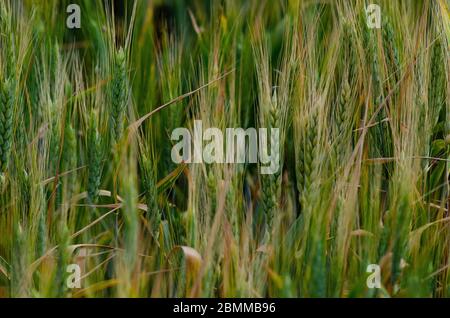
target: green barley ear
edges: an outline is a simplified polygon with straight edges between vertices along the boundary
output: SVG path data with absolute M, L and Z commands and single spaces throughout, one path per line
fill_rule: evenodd
M 370 64 L 371 76 L 371 89 L 372 101 L 376 110 L 383 102 L 387 90 L 389 92 L 389 87 L 394 85 L 395 78 L 398 74 L 398 69 L 395 61 L 392 57 L 392 52 L 395 52 L 395 47 L 393 35 L 389 30 L 390 24 L 386 23 L 384 27 L 383 42 L 386 61 L 389 71 L 388 75 L 390 80 L 385 82 L 383 80 L 381 71 L 383 63 L 380 59 L 379 49 L 378 45 L 377 32 L 364 26 L 364 44 L 367 49 L 367 60 Z M 373 128 L 370 132 L 370 137 L 373 141 L 370 150 L 372 156 L 383 157 L 392 157 L 392 134 L 389 122 L 383 122 L 387 117 L 386 107 L 390 105 L 385 105 L 378 113 L 375 120 L 380 123 Z M 386 165 L 385 169 L 387 173 L 389 169 Z
M 305 178 L 305 166 L 304 162 L 305 152 L 305 148 L 302 144 L 297 147 L 295 168 L 296 180 L 297 191 L 299 192 L 300 196 L 300 198 L 303 194 Z
M 351 97 L 351 89 L 348 78 L 345 74 L 339 95 L 339 98 L 336 112 L 335 125 L 336 132 L 335 133 L 335 154 L 338 162 L 340 162 L 346 154 L 349 147 L 349 132 L 351 131 L 349 128 L 349 122 L 350 118 L 348 111 L 350 109 Z
M 5 80 L 7 81 L 0 82 L 0 174 L 6 172 L 10 155 L 12 142 L 13 126 L 13 116 L 14 96 L 14 92 L 12 84 L 10 80 Z
M 429 102 L 430 116 L 432 128 L 436 127 L 442 107 L 445 103 L 445 90 L 446 82 L 445 67 L 445 63 L 443 57 L 443 52 L 440 40 L 437 40 L 433 47 L 431 61 L 431 77 L 429 87 Z
M 4 48 L 4 62 L 5 72 L 8 76 L 12 76 L 15 72 L 14 67 L 15 69 L 16 64 L 15 62 L 16 58 L 13 25 L 12 18 L 13 12 L 12 14 L 11 8 L 6 8 L 8 7 L 2 5 L 0 15 L 0 48 Z
M 343 81 L 340 93 L 339 98 L 338 112 L 336 120 L 337 120 L 337 126 L 342 129 L 339 131 L 343 131 L 347 122 L 347 113 L 348 105 L 350 101 L 351 97 L 351 88 L 347 76 L 345 76 L 343 80 Z
M 270 47 L 269 43 L 264 42 L 258 43 L 254 48 L 254 54 L 257 61 L 256 70 L 256 74 L 260 79 L 258 85 L 258 103 L 259 101 L 258 122 L 259 126 L 266 129 L 270 137 L 268 141 L 270 143 L 271 155 L 279 160 L 278 171 L 269 175 L 260 174 L 261 196 L 261 203 L 266 219 L 266 228 L 265 239 L 270 237 L 268 231 L 274 229 L 273 225 L 275 214 L 280 206 L 280 201 L 282 182 L 281 178 L 283 169 L 284 144 L 286 132 L 288 127 L 288 117 L 290 110 L 290 100 L 293 87 L 292 80 L 297 68 L 296 50 L 296 46 L 290 44 L 291 34 L 286 31 L 285 35 L 286 46 L 283 50 L 281 59 L 279 63 L 280 70 L 276 77 L 272 79 L 272 68 L 269 55 L 267 51 Z M 293 49 L 286 50 L 287 47 L 292 47 Z M 279 135 L 273 133 L 277 130 Z
M 400 68 L 399 55 L 396 43 L 395 42 L 394 31 L 392 25 L 388 19 L 383 28 L 383 47 L 384 53 L 387 63 L 388 68 L 388 72 L 387 77 L 388 75 L 390 86 L 391 90 L 400 79 L 399 72 Z
M 97 127 L 97 117 L 94 111 L 90 116 L 87 140 L 88 166 L 88 182 L 87 186 L 88 200 L 91 204 L 96 201 L 101 180 L 102 170 L 102 160 L 101 141 L 99 133 Z
M 276 185 L 274 181 L 274 177 L 271 175 L 265 175 L 261 177 L 262 203 L 263 208 L 266 215 L 268 228 L 271 228 L 273 224 L 273 219 L 277 204 L 277 198 L 274 189 Z
M 314 157 L 316 153 L 316 147 L 318 143 L 318 131 L 317 133 L 318 126 L 318 122 L 317 113 L 314 111 L 311 115 L 310 120 L 307 124 L 307 135 L 305 141 L 305 155 L 304 159 L 305 175 L 305 188 L 309 190 L 312 180 L 312 175 L 314 174 L 316 167 L 316 161 Z
M 350 83 L 354 82 L 357 76 L 358 66 L 358 62 L 355 45 L 356 37 L 349 23 L 345 23 L 343 27 L 343 44 L 341 56 L 345 66 L 348 68 L 348 79 Z
M 278 206 L 278 198 L 280 190 L 281 176 L 281 171 L 279 171 L 272 175 L 265 175 L 261 176 L 262 180 L 261 179 L 262 193 L 263 194 L 262 203 L 266 215 L 268 227 L 272 229 L 273 223 L 274 213 Z M 277 104 L 278 102 L 276 92 L 275 90 L 271 101 L 271 105 L 267 112 L 267 118 L 268 132 L 272 138 L 271 130 L 276 129 L 280 127 L 280 109 Z M 270 143 L 272 152 L 273 151 L 279 152 L 279 150 L 276 146 L 276 141 L 271 138 Z
M 313 110 L 306 125 L 306 134 L 304 137 L 302 150 L 301 152 L 302 156 L 298 159 L 302 161 L 301 167 L 302 171 L 301 172 L 303 175 L 298 179 L 304 182 L 298 185 L 298 189 L 300 196 L 300 202 L 304 207 L 308 200 L 307 196 L 311 189 L 313 181 L 317 172 L 317 161 L 316 156 L 318 140 L 318 123 L 317 112 Z
M 122 132 L 124 115 L 126 108 L 128 95 L 127 90 L 126 58 L 123 48 L 121 48 L 115 53 L 110 91 L 110 101 L 111 105 L 110 118 L 110 128 L 112 141 L 115 142 L 120 138 Z
M 381 83 L 380 74 L 379 70 L 380 66 L 378 54 L 378 49 L 376 33 L 372 31 L 364 25 L 363 41 L 364 39 L 364 46 L 366 49 L 366 61 L 370 64 L 368 68 L 370 71 L 369 73 L 372 77 L 371 81 L 372 87 L 372 96 L 374 96 L 375 103 L 379 101 L 379 97 L 381 94 Z
M 154 166 L 148 157 L 144 153 L 142 156 L 142 162 L 143 186 L 145 193 L 145 197 L 147 208 L 147 216 L 150 223 L 152 227 L 153 235 L 156 238 L 158 235 L 158 231 L 161 220 L 161 214 L 160 210 L 158 206 L 157 197 L 158 196 L 154 172 Z
M 341 51 L 341 56 L 343 63 L 343 72 L 341 81 L 342 83 L 338 95 L 338 101 L 335 113 L 335 130 L 336 128 L 335 137 L 335 150 L 338 161 L 339 162 L 345 154 L 348 146 L 351 119 L 349 111 L 353 108 L 351 104 L 352 94 L 351 87 L 356 84 L 358 61 L 356 57 L 355 46 L 355 36 L 352 31 L 351 27 L 349 23 L 345 23 L 343 27 L 343 43 Z

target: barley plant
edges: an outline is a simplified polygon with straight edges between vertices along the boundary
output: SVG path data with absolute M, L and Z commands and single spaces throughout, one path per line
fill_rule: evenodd
M 178 1 L 2 0 L 0 4 L 0 297 L 450 297 L 450 0 L 350 0 L 323 1 L 277 0 L 272 1 L 206 0 Z M 195 140 L 200 120 L 204 129 L 215 128 L 212 138 L 224 143 L 213 151 L 203 143 L 203 152 L 193 149 L 194 156 L 208 152 L 212 157 L 227 153 L 226 128 L 267 129 L 266 150 L 278 162 L 278 168 L 271 174 L 264 173 L 262 162 L 173 161 L 171 155 L 176 142 L 171 137 L 175 128 L 186 128 Z M 370 2 L 381 6 L 381 28 L 369 28 L 365 9 Z M 72 3 L 80 6 L 80 28 L 68 28 L 66 7 Z M 370 264 L 380 266 L 377 287 L 368 284 Z M 250 133 L 241 141 L 247 149 L 252 139 Z M 279 143 L 270 133 L 279 131 Z M 79 268 L 79 275 L 69 269 Z

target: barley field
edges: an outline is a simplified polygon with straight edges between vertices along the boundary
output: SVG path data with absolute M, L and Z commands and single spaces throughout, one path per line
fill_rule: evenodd
M 367 10 L 370 0 L 175 1 L 0 0 L 0 297 L 403 297 L 450 297 L 450 0 L 373 0 L 381 9 L 381 27 L 369 27 Z M 265 174 L 262 162 L 199 162 L 174 159 L 174 130 L 184 128 L 194 136 L 197 122 L 222 134 L 224 148 L 229 142 L 225 136 L 226 128 L 261 129 L 279 133 L 279 139 L 265 138 L 278 169 Z M 200 139 L 205 154 L 207 142 Z

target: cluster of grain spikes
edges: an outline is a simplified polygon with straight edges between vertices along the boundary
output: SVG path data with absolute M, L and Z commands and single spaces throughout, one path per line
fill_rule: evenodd
M 321 120 L 323 116 L 319 106 L 323 101 L 321 96 L 319 96 L 318 87 L 319 84 L 315 76 L 311 76 L 309 73 L 315 74 L 317 70 L 314 67 L 310 66 L 308 68 L 304 68 L 311 78 L 308 82 L 304 82 L 299 75 L 298 80 L 304 87 L 297 86 L 297 90 L 296 105 L 294 111 L 294 142 L 298 145 L 295 149 L 295 155 L 296 163 L 295 168 L 300 207 L 302 211 L 309 208 L 310 195 L 313 191 L 316 184 L 320 166 L 319 153 L 320 134 L 323 127 Z M 314 63 L 309 60 L 310 65 Z
M 0 180 L 0 240 L 0 296 L 57 297 L 167 296 L 244 297 L 357 297 L 448 296 L 450 283 L 449 180 L 449 57 L 450 22 L 447 0 L 407 2 L 381 0 L 383 28 L 366 29 L 365 1 L 275 1 L 257 2 L 209 1 L 193 6 L 182 1 L 163 3 L 168 12 L 177 12 L 171 28 L 163 29 L 157 20 L 159 1 L 139 1 L 132 42 L 121 34 L 130 16 L 127 10 L 115 18 L 103 2 L 83 1 L 83 32 L 67 29 L 57 0 L 47 2 L 0 0 Z M 175 127 L 190 126 L 192 119 L 201 119 L 205 128 L 249 127 L 266 128 L 270 137 L 261 144 L 280 164 L 275 174 L 263 174 L 264 164 L 231 163 L 177 164 L 172 161 L 170 134 Z M 74 263 L 81 265 L 82 289 L 67 288 L 67 265 Z M 368 264 L 381 266 L 381 288 L 367 288 Z M 124 128 L 136 118 L 148 118 L 135 130 Z M 273 129 L 280 129 L 279 142 L 271 138 Z M 25 45 L 31 58 L 22 63 Z M 69 43 L 76 33 L 77 44 Z M 28 36 L 27 23 L 34 36 Z M 11 13 L 8 2 L 18 13 Z M 116 19 L 118 24 L 104 22 Z
M 285 138 L 289 123 L 288 118 L 291 111 L 290 107 L 292 103 L 292 93 L 294 86 L 293 82 L 296 78 L 296 73 L 298 70 L 298 56 L 296 40 L 297 34 L 288 28 L 283 37 L 284 45 L 281 51 L 281 59 L 278 70 L 273 70 L 269 59 L 268 52 L 271 49 L 266 40 L 264 32 L 260 33 L 261 38 L 256 37 L 253 51 L 256 61 L 256 72 L 259 78 L 258 85 L 258 100 L 259 104 L 258 117 L 258 125 L 262 128 L 266 128 L 270 137 L 266 142 L 271 151 L 271 156 L 275 158 L 279 163 L 277 171 L 272 174 L 260 174 L 261 192 L 262 196 L 261 200 L 264 213 L 266 217 L 266 241 L 270 236 L 274 229 L 274 220 L 278 212 L 280 217 L 282 207 L 280 204 L 285 146 Z M 289 19 L 285 26 L 291 27 Z
M 338 166 L 348 157 L 352 144 L 352 130 L 354 127 L 354 119 L 357 108 L 354 96 L 354 89 L 358 84 L 357 78 L 358 74 L 357 43 L 354 29 L 352 24 L 348 22 L 343 24 L 341 33 L 342 43 L 340 51 L 340 60 L 339 71 L 337 77 L 337 81 L 339 86 L 336 98 L 336 107 L 333 118 L 335 123 L 333 133 L 333 149 L 336 162 L 333 165 Z

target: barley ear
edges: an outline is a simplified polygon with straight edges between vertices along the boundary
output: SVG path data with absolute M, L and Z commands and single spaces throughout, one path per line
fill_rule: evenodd
M 9 160 L 11 150 L 13 130 L 13 118 L 14 92 L 10 80 L 0 81 L 0 174 L 6 172 Z
M 440 113 L 442 108 L 445 103 L 446 78 L 445 71 L 442 46 L 441 45 L 440 40 L 437 40 L 435 44 L 433 45 L 431 61 L 431 77 L 429 87 L 429 105 L 431 121 L 432 129 L 438 122 Z
M 279 207 L 278 205 L 278 201 L 280 193 L 281 183 L 281 173 L 279 170 L 277 173 L 268 175 L 261 175 L 262 181 L 261 180 L 262 187 L 263 199 L 262 201 L 266 217 L 268 229 L 271 229 L 273 225 L 274 214 Z M 272 154 L 275 158 L 280 157 L 280 151 L 281 145 L 278 145 L 277 141 L 272 138 L 272 129 L 280 129 L 280 110 L 276 93 L 275 91 L 271 100 L 270 106 L 266 111 L 266 122 L 268 126 L 268 131 L 270 135 L 270 143 Z
M 308 195 L 312 191 L 312 187 L 317 171 L 317 166 L 318 164 L 316 156 L 317 155 L 318 133 L 318 123 L 317 112 L 313 109 L 307 124 L 307 133 L 304 139 L 303 166 L 304 171 L 303 180 L 304 181 L 303 188 L 303 193 L 300 193 L 302 206 L 304 206 L 309 202 Z
M 87 145 L 88 159 L 88 186 L 87 184 L 88 200 L 90 204 L 94 203 L 96 201 L 101 180 L 102 168 L 102 161 L 101 142 L 99 133 L 97 129 L 97 122 L 96 117 L 93 111 L 90 116 L 90 120 L 89 124 Z
M 158 206 L 157 197 L 158 195 L 156 185 L 154 172 L 153 165 L 149 158 L 145 155 L 142 155 L 142 163 L 143 183 L 143 187 L 145 192 L 145 196 L 147 207 L 147 216 L 149 221 L 150 221 L 153 233 L 152 233 L 155 238 L 158 236 L 158 231 L 161 220 L 161 213 Z
M 126 110 L 127 98 L 128 98 L 127 87 L 126 62 L 126 57 L 123 48 L 120 48 L 114 55 L 114 60 L 110 92 L 110 100 L 111 104 L 110 117 L 110 128 L 112 141 L 115 143 L 121 136 L 123 125 L 124 114 Z

